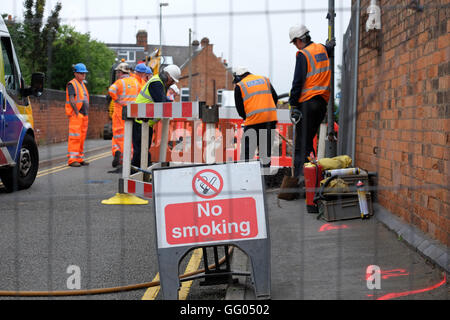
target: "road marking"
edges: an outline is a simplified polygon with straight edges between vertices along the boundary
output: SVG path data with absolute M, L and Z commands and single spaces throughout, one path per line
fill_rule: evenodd
M 202 256 L 202 249 L 199 248 L 194 251 L 189 261 L 184 274 L 189 273 L 197 271 L 201 262 Z M 182 283 L 179 293 L 179 300 L 186 300 L 193 282 L 194 281 L 187 281 Z M 160 290 L 160 286 L 154 286 L 156 287 L 151 287 L 147 289 L 144 295 L 141 300 L 155 300 Z M 158 272 L 153 281 L 159 281 L 159 274 Z
M 195 271 L 198 270 L 202 257 L 202 250 L 203 249 L 199 248 L 195 250 L 194 251 L 190 260 L 186 268 L 185 273 L 190 273 Z M 182 282 L 181 288 L 179 292 L 179 300 L 186 300 L 193 282 L 193 280 L 189 281 Z
M 155 286 L 147 289 L 144 295 L 141 300 L 155 300 L 160 290 L 160 286 Z M 159 281 L 159 273 L 157 273 L 157 274 L 153 280 L 152 281 L 152 282 Z
M 61 165 L 47 169 L 38 172 L 38 173 L 36 177 L 38 178 L 47 175 L 69 169 L 72 168 L 65 164 L 63 165 Z M 94 161 L 99 160 L 106 157 L 110 155 L 110 153 L 109 151 L 98 155 L 92 156 L 86 159 L 88 161 Z

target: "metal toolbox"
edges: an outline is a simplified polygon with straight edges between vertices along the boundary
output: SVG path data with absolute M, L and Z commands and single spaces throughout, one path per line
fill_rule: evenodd
M 361 212 L 359 204 L 358 197 L 356 192 L 350 192 L 352 193 L 333 194 L 332 196 L 333 200 L 318 200 L 319 217 L 329 222 L 334 221 L 349 219 L 361 218 Z M 367 204 L 368 204 L 369 216 L 373 216 L 373 206 L 370 192 L 366 192 Z M 329 197 L 331 194 L 328 194 Z

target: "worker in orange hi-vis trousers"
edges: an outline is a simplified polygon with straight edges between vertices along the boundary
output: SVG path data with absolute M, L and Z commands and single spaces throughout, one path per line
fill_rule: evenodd
M 65 110 L 66 114 L 69 118 L 68 156 L 68 165 L 72 167 L 77 167 L 89 165 L 89 163 L 84 160 L 84 143 L 86 138 L 88 125 L 89 94 L 84 82 L 85 78 L 88 71 L 83 63 L 77 63 L 73 68 L 75 78 L 68 83 L 66 89 L 66 99 Z
M 139 92 L 140 85 L 136 79 L 130 76 L 130 66 L 126 63 L 120 63 L 115 70 L 117 73 L 117 80 L 109 89 L 109 94 L 114 102 L 114 110 L 112 118 L 112 127 L 113 131 L 112 146 L 112 153 L 114 158 L 112 162 L 112 167 L 117 167 L 122 163 L 124 140 L 124 121 L 122 118 L 122 112 L 123 106 L 126 106 L 130 102 L 134 102 Z

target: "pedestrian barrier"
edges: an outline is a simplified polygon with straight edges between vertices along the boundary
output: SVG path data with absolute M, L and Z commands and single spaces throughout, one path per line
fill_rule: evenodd
M 139 104 L 130 104 L 125 110 L 125 117 L 132 128 L 133 119 L 150 119 L 157 118 L 162 119 L 153 126 L 153 136 L 150 150 L 151 158 L 158 160 L 156 167 L 160 163 L 185 164 L 217 163 L 237 161 L 240 159 L 240 149 L 243 132 L 243 121 L 238 114 L 235 108 L 227 107 L 218 108 L 218 120 L 213 125 L 203 122 L 200 117 L 200 109 L 202 104 L 198 102 L 173 102 L 171 103 Z M 149 174 L 152 168 L 147 168 L 147 152 L 141 152 L 141 171 L 131 175 L 131 165 L 131 161 L 126 162 L 125 157 L 130 161 L 132 152 L 125 150 L 124 161 L 124 167 L 119 184 L 119 198 L 113 198 L 103 201 L 104 204 L 147 204 L 148 202 L 131 198 L 131 195 L 151 199 L 152 187 Z M 289 118 L 289 109 L 277 109 L 278 122 L 276 128 L 277 133 L 272 151 L 271 167 L 290 167 L 292 162 L 292 143 L 286 138 L 292 136 L 292 124 Z M 142 146 L 144 150 L 148 144 L 148 127 L 142 126 Z M 129 134 L 125 133 L 125 137 L 131 147 L 131 129 Z M 209 124 L 214 130 L 206 131 Z M 122 196 L 127 193 L 130 197 Z M 209 145 L 211 150 L 207 151 Z M 259 158 L 256 154 L 255 159 Z
M 119 193 L 109 199 L 101 201 L 105 204 L 148 204 L 148 201 L 136 197 L 142 197 L 148 199 L 152 198 L 151 170 L 167 163 L 180 164 L 222 163 L 240 160 L 240 148 L 243 131 L 243 121 L 239 116 L 235 108 L 226 107 L 218 108 L 218 119 L 212 123 L 207 123 L 200 118 L 200 108 L 209 109 L 202 102 L 171 102 L 171 103 L 130 104 L 124 109 L 125 131 L 122 176 L 119 180 Z M 135 119 L 149 120 L 150 119 L 162 119 L 153 126 L 152 143 L 150 149 L 151 159 L 157 159 L 156 163 L 148 167 L 148 152 L 141 152 L 141 165 L 137 173 L 131 174 L 132 136 L 132 124 Z M 292 158 L 289 154 L 287 140 L 276 137 L 272 155 L 272 167 L 287 167 L 291 165 Z M 288 136 L 290 124 L 288 109 L 277 109 L 278 118 L 277 131 L 283 138 Z M 148 146 L 149 131 L 148 126 L 142 126 L 142 151 Z

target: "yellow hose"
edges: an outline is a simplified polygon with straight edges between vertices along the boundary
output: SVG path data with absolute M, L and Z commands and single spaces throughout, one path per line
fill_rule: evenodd
M 145 283 L 123 286 L 107 288 L 103 288 L 83 290 L 50 291 L 0 291 L 0 296 L 23 297 L 38 297 L 47 296 L 51 297 L 60 296 L 77 296 L 88 295 L 107 294 L 114 293 L 137 290 L 161 285 L 160 284 L 160 281 L 154 281 Z M 179 276 L 180 280 L 191 276 L 196 275 L 205 271 L 205 269 L 201 269 L 196 271 Z M 224 263 L 227 257 L 222 257 L 219 261 L 219 265 Z M 215 269 L 215 264 L 211 264 L 207 269 Z M 230 256 L 233 251 L 233 247 L 230 247 L 228 253 Z

